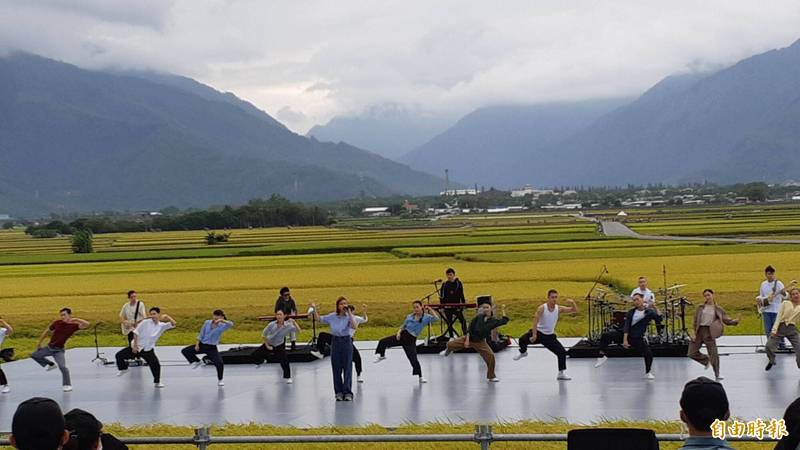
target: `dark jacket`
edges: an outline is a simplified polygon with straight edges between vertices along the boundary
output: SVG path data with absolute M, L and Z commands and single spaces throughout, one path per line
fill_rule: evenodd
M 455 278 L 453 282 L 445 281 L 440 289 L 440 299 L 441 303 L 467 303 L 464 294 L 463 285 L 459 279 Z
M 482 341 L 489 338 L 492 330 L 509 322 L 509 317 L 504 316 L 500 319 L 493 317 L 487 319 L 482 315 L 476 315 L 470 323 L 468 332 L 470 340 L 478 341 Z
M 711 325 L 709 326 L 711 337 L 715 339 L 723 335 L 724 329 L 724 325 L 737 325 L 738 321 L 731 319 L 721 307 L 715 304 L 715 317 Z M 703 310 L 708 305 L 704 303 L 696 307 L 693 326 L 695 335 L 695 339 L 697 339 L 699 329 Z
M 290 297 L 287 301 L 280 295 L 276 301 L 275 308 L 275 312 L 280 310 L 284 312 L 284 314 L 288 315 L 292 315 L 297 312 L 297 308 L 294 299 Z
M 634 312 L 638 309 L 635 308 L 631 308 L 626 315 L 624 326 L 624 333 L 628 334 L 628 338 L 640 339 L 644 337 L 648 325 L 650 321 L 654 321 L 657 323 L 661 323 L 661 316 L 652 308 L 645 308 L 644 313 L 644 318 L 635 324 L 632 324 Z

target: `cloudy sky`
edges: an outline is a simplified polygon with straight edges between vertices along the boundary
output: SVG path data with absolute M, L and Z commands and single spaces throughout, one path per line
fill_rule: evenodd
M 337 115 L 357 114 L 373 105 L 395 103 L 435 114 L 462 114 L 482 105 L 506 102 L 536 102 L 638 94 L 668 74 L 682 71 L 715 69 L 760 52 L 789 45 L 800 37 L 800 1 L 780 0 L 765 2 L 729 0 L 709 1 L 455 1 L 407 0 L 397 1 L 135 0 L 0 0 L 0 50 L 19 49 L 91 68 L 123 68 L 150 69 L 186 75 L 249 100 L 300 133 Z

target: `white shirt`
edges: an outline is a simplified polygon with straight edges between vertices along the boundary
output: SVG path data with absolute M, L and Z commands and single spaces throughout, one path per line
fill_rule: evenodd
M 770 305 L 764 308 L 762 312 L 778 313 L 783 299 L 781 292 L 784 288 L 784 284 L 778 280 L 771 282 L 765 280 L 761 283 L 760 290 L 760 296 L 770 298 Z M 773 298 L 773 283 L 775 283 L 775 294 Z
M 2 344 L 4 341 L 7 335 L 8 329 L 4 327 L 0 327 L 0 346 L 2 346 Z
M 360 316 L 355 315 L 354 314 L 353 319 L 357 327 L 361 324 L 367 322 L 368 320 L 367 319 Z M 352 328 L 350 329 L 349 330 L 351 338 L 352 336 L 353 338 L 357 330 L 357 328 Z
M 653 292 L 648 288 L 642 290 L 638 287 L 633 289 L 630 295 L 632 299 L 634 294 L 641 294 L 645 303 L 646 307 L 652 307 L 655 303 L 655 296 Z
M 637 310 L 639 309 L 635 310 L 632 318 L 631 325 L 632 326 L 642 320 L 645 316 L 645 310 Z
M 123 305 L 119 315 L 123 317 L 127 320 L 131 321 L 138 320 L 142 320 L 148 318 L 146 312 L 145 306 L 143 302 L 139 301 L 139 310 L 138 315 L 136 315 L 136 302 L 132 306 L 129 301 Z M 126 329 L 124 323 L 121 327 L 123 336 L 128 334 L 128 333 L 133 327 Z M 137 316 L 135 320 L 133 316 Z
M 171 322 L 155 322 L 149 318 L 139 324 L 134 331 L 137 337 L 137 344 L 140 349 L 144 351 L 149 351 L 155 348 L 156 343 L 162 334 L 167 330 L 174 328 Z
M 542 334 L 551 335 L 555 333 L 555 328 L 558 320 L 559 312 L 559 306 L 555 305 L 554 311 L 550 311 L 547 304 L 545 304 L 543 310 L 542 314 L 537 323 L 537 331 L 541 332 Z

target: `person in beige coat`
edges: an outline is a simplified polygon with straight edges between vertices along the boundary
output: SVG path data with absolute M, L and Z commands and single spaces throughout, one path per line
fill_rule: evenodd
M 721 307 L 715 303 L 713 289 L 705 289 L 703 293 L 705 302 L 697 307 L 694 319 L 694 337 L 690 342 L 688 348 L 688 357 L 703 365 L 707 368 L 712 367 L 717 381 L 723 380 L 719 370 L 719 356 L 716 343 L 716 339 L 723 335 L 725 325 L 738 325 L 739 319 L 731 319 Z M 700 353 L 700 347 L 705 344 L 708 354 Z

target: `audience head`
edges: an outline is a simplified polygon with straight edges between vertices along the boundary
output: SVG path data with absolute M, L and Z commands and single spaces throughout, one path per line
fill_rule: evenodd
M 68 439 L 68 434 L 65 429 L 65 422 L 64 417 L 59 406 L 54 400 L 40 397 L 33 397 L 19 404 L 12 420 L 12 433 L 10 440 L 13 447 L 22 450 L 55 450 L 61 448 Z
M 100 441 L 103 425 L 91 414 L 83 410 L 75 408 L 64 415 L 66 429 L 69 433 L 69 440 L 64 446 L 64 450 L 95 450 L 101 447 Z
M 795 450 L 800 444 L 800 398 L 793 401 L 787 408 L 783 416 L 788 434 L 779 441 L 774 450 Z
M 687 424 L 691 435 L 710 435 L 712 423 L 718 419 L 723 421 L 729 419 L 729 403 L 725 390 L 720 383 L 704 377 L 700 377 L 688 382 L 683 389 L 680 401 L 681 410 L 680 415 L 681 420 Z

